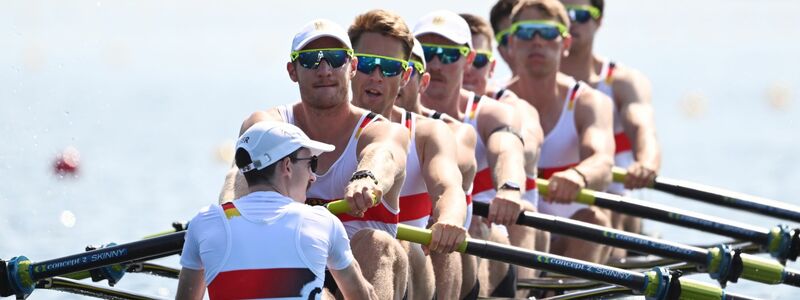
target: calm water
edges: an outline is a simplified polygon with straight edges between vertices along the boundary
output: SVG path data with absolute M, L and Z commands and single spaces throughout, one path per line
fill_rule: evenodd
M 88 244 L 130 241 L 167 228 L 172 221 L 189 219 L 201 206 L 215 201 L 227 166 L 215 153 L 236 136 L 241 120 L 254 110 L 294 101 L 299 94 L 284 72 L 293 31 L 315 17 L 326 17 L 347 26 L 356 14 L 371 8 L 386 8 L 400 13 L 412 23 L 425 12 L 442 7 L 489 16 L 490 1 L 389 1 L 354 2 L 350 5 L 330 2 L 202 1 L 11 1 L 0 3 L 0 257 L 6 259 L 20 254 L 39 261 L 80 251 Z M 664 154 L 663 174 L 800 204 L 800 170 L 794 156 L 800 149 L 797 133 L 800 51 L 800 2 L 788 0 L 756 1 L 619 1 L 610 2 L 597 46 L 600 52 L 646 73 L 653 82 L 658 131 Z M 647 199 L 763 226 L 774 226 L 778 220 L 718 208 L 656 193 L 647 193 Z M 117 287 L 172 298 L 177 281 L 130 273 Z M 61 180 L 53 176 L 50 168 L 55 154 L 70 144 L 80 150 L 82 163 L 79 178 Z M 656 223 L 646 223 L 647 230 L 661 233 L 664 238 L 689 243 L 725 240 L 718 236 Z M 770 299 L 792 299 L 797 289 L 741 282 L 728 290 Z M 70 298 L 74 296 L 43 290 L 34 292 L 33 299 Z M 509 72 L 499 69 L 497 77 L 505 78 Z M 162 263 L 178 266 L 173 257 Z

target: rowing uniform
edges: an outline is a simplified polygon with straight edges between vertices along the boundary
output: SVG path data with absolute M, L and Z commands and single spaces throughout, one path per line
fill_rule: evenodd
M 613 114 L 613 125 L 615 144 L 615 165 L 624 168 L 629 167 L 635 160 L 633 155 L 631 143 L 627 135 L 625 134 L 619 109 L 614 98 L 613 88 L 612 84 L 614 71 L 616 67 L 615 63 L 611 61 L 605 61 L 600 72 L 601 77 L 596 89 L 612 98 Z M 616 194 L 625 195 L 626 191 L 623 184 L 614 182 L 608 187 L 607 191 Z
M 472 198 L 472 194 L 474 189 L 474 183 L 469 185 L 468 191 L 465 191 L 467 208 L 465 221 L 464 228 L 469 229 L 471 222 L 473 210 Z M 436 111 L 431 111 L 427 117 L 437 120 L 442 120 L 448 115 L 444 113 Z
M 350 266 L 354 258 L 342 223 L 321 207 L 310 207 L 272 191 L 251 193 L 233 202 L 205 207 L 192 219 L 186 236 L 180 261 L 183 268 L 203 271 L 210 299 L 246 299 L 269 298 L 292 299 L 320 299 L 326 267 L 335 270 L 341 270 Z
M 545 179 L 549 179 L 553 174 L 561 171 L 566 170 L 579 164 L 580 160 L 580 145 L 578 132 L 575 123 L 575 104 L 580 94 L 586 87 L 582 82 L 575 81 L 572 87 L 567 94 L 561 114 L 556 124 L 545 137 L 542 145 L 538 167 L 540 176 Z M 570 218 L 575 212 L 588 206 L 578 203 L 553 203 L 545 201 L 540 201 L 538 206 L 539 212 L 567 218 Z
M 316 181 L 312 183 L 307 193 L 307 204 L 314 205 L 321 205 L 333 201 L 344 198 L 345 188 L 350 182 L 349 180 L 358 166 L 357 147 L 358 140 L 364 128 L 376 121 L 386 119 L 372 112 L 364 112 L 357 123 L 345 148 L 341 155 L 331 166 L 325 174 L 317 175 Z M 397 231 L 397 226 L 399 219 L 399 208 L 392 208 L 382 197 L 379 204 L 370 208 L 365 212 L 363 217 L 355 217 L 345 213 L 337 215 L 343 223 L 349 237 L 351 237 L 360 230 L 369 228 L 386 232 L 395 238 Z M 294 124 L 292 106 L 278 106 L 278 110 L 281 114 L 285 122 Z
M 421 163 L 417 149 L 415 130 L 417 125 L 416 114 L 403 110 L 400 123 L 406 127 L 410 133 L 410 137 L 409 148 L 406 165 L 406 176 L 401 190 L 399 199 L 400 207 L 399 221 L 404 224 L 421 228 L 427 228 L 428 222 L 432 212 L 432 202 L 422 174 Z
M 475 130 L 478 137 L 475 149 L 475 156 L 477 163 L 477 171 L 474 179 L 472 196 L 474 201 L 489 203 L 494 199 L 496 192 L 492 177 L 491 169 L 488 165 L 487 154 L 487 150 L 479 132 L 477 118 L 483 103 L 482 99 L 491 99 L 472 93 L 468 101 L 463 122 L 472 126 Z M 538 193 L 535 178 L 527 177 L 525 184 L 526 191 L 522 194 L 522 199 L 526 200 L 536 207 L 538 200 Z

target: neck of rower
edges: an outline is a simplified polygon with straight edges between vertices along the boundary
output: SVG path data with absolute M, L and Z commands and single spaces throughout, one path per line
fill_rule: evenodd
M 426 95 L 428 94 L 422 94 L 421 99 L 421 104 L 428 108 L 441 112 L 458 119 L 462 119 L 462 112 L 466 106 L 466 102 L 460 100 L 463 98 L 466 99 L 464 93 L 468 92 L 460 87 L 449 94 L 439 99 L 434 99 Z
M 596 66 L 599 61 L 592 53 L 592 47 L 591 46 L 580 49 L 570 49 L 569 56 L 562 58 L 560 68 L 562 72 L 568 74 L 577 80 L 587 82 L 592 82 L 592 77 L 597 75 L 600 71 L 596 69 Z
M 335 107 L 320 109 L 312 107 L 303 103 L 300 104 L 295 117 L 296 125 L 304 131 L 312 140 L 316 140 L 328 143 L 333 143 L 343 136 L 350 136 L 353 127 L 343 126 L 331 126 L 331 124 L 339 124 L 350 121 L 353 112 L 351 105 L 348 101 L 344 101 Z
M 420 102 L 421 100 L 421 95 L 420 95 L 415 99 L 417 100 L 410 103 L 405 107 L 401 107 L 407 111 L 409 111 L 419 115 L 423 115 L 422 110 L 422 106 Z
M 542 77 L 528 77 L 524 75 L 519 75 L 519 80 L 514 84 L 520 92 L 522 98 L 526 100 L 538 110 L 547 111 L 543 109 L 553 105 L 557 105 L 557 101 L 559 97 L 558 80 L 558 72 Z

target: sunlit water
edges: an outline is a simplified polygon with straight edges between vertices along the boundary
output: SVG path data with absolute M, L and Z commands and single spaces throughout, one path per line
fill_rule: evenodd
M 218 148 L 236 137 L 241 120 L 253 111 L 296 100 L 299 93 L 284 71 L 292 35 L 302 24 L 316 17 L 327 17 L 347 26 L 355 14 L 378 7 L 397 11 L 413 23 L 421 14 L 440 7 L 487 16 L 491 1 L 390 1 L 350 2 L 182 1 L 165 3 L 161 1 L 4 1 L 0 6 L 0 258 L 23 255 L 37 261 L 74 253 L 91 244 L 131 241 L 169 227 L 172 221 L 189 219 L 201 206 L 215 201 L 228 164 L 218 157 Z M 662 174 L 800 204 L 800 171 L 795 156 L 800 150 L 797 132 L 800 54 L 800 21 L 796 16 L 800 2 L 787 0 L 759 1 L 619 1 L 610 2 L 597 46 L 600 52 L 644 72 L 653 82 L 658 131 L 664 154 Z M 711 206 L 652 192 L 646 196 L 652 201 L 767 227 L 781 221 Z M 117 287 L 157 296 L 173 297 L 177 281 L 129 273 Z M 79 177 L 59 179 L 52 174 L 53 158 L 70 144 L 81 152 Z M 651 222 L 646 229 L 678 242 L 705 243 L 726 238 Z M 799 290 L 741 281 L 728 290 L 765 298 L 791 298 Z M 43 290 L 34 292 L 34 299 L 75 297 Z M 177 267 L 177 258 L 168 258 L 163 263 Z M 502 79 L 509 73 L 502 68 L 497 76 Z

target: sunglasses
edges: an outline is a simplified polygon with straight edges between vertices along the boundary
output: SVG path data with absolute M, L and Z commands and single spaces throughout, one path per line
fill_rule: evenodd
M 492 52 L 486 51 L 478 51 L 473 62 L 473 67 L 478 69 L 482 68 L 488 64 L 493 60 L 493 56 Z
M 434 57 L 438 57 L 440 61 L 444 64 L 450 64 L 455 62 L 459 60 L 461 56 L 465 56 L 469 54 L 470 50 L 468 46 L 456 46 L 433 44 L 424 44 L 423 42 L 422 46 L 426 62 L 431 62 Z
M 400 59 L 384 56 L 368 54 L 358 54 L 354 55 L 358 58 L 357 69 L 360 72 L 369 75 L 379 66 L 383 77 L 393 77 L 401 74 L 409 68 L 409 62 Z
M 566 8 L 571 21 L 582 24 L 587 22 L 591 19 L 595 20 L 599 19 L 601 14 L 599 9 L 593 6 L 589 5 L 565 5 Z
M 411 67 L 416 71 L 411 73 L 411 74 L 412 79 L 415 73 L 416 73 L 420 75 L 424 74 L 425 70 L 423 63 L 420 61 L 415 60 L 411 59 L 413 60 L 409 60 L 409 66 Z
M 316 173 L 318 164 L 318 158 L 317 156 L 313 156 L 305 158 L 291 157 L 290 155 L 290 160 L 293 164 L 299 161 L 307 160 L 311 161 L 309 163 L 310 168 L 313 173 Z
M 322 48 L 320 49 L 312 49 L 296 51 L 292 51 L 290 55 L 291 61 L 292 62 L 298 61 L 301 66 L 307 69 L 317 69 L 324 58 L 332 68 L 338 68 L 345 64 L 353 55 L 354 53 L 352 49 L 338 48 Z
M 542 38 L 549 41 L 554 40 L 560 36 L 565 37 L 569 36 L 566 26 L 557 22 L 552 21 L 534 20 L 528 21 L 520 21 L 513 24 L 511 30 L 516 38 L 527 41 L 532 40 L 537 34 Z
M 498 32 L 495 36 L 495 38 L 499 46 L 505 47 L 508 43 L 508 37 L 511 32 L 511 27 L 509 27 L 502 31 Z

